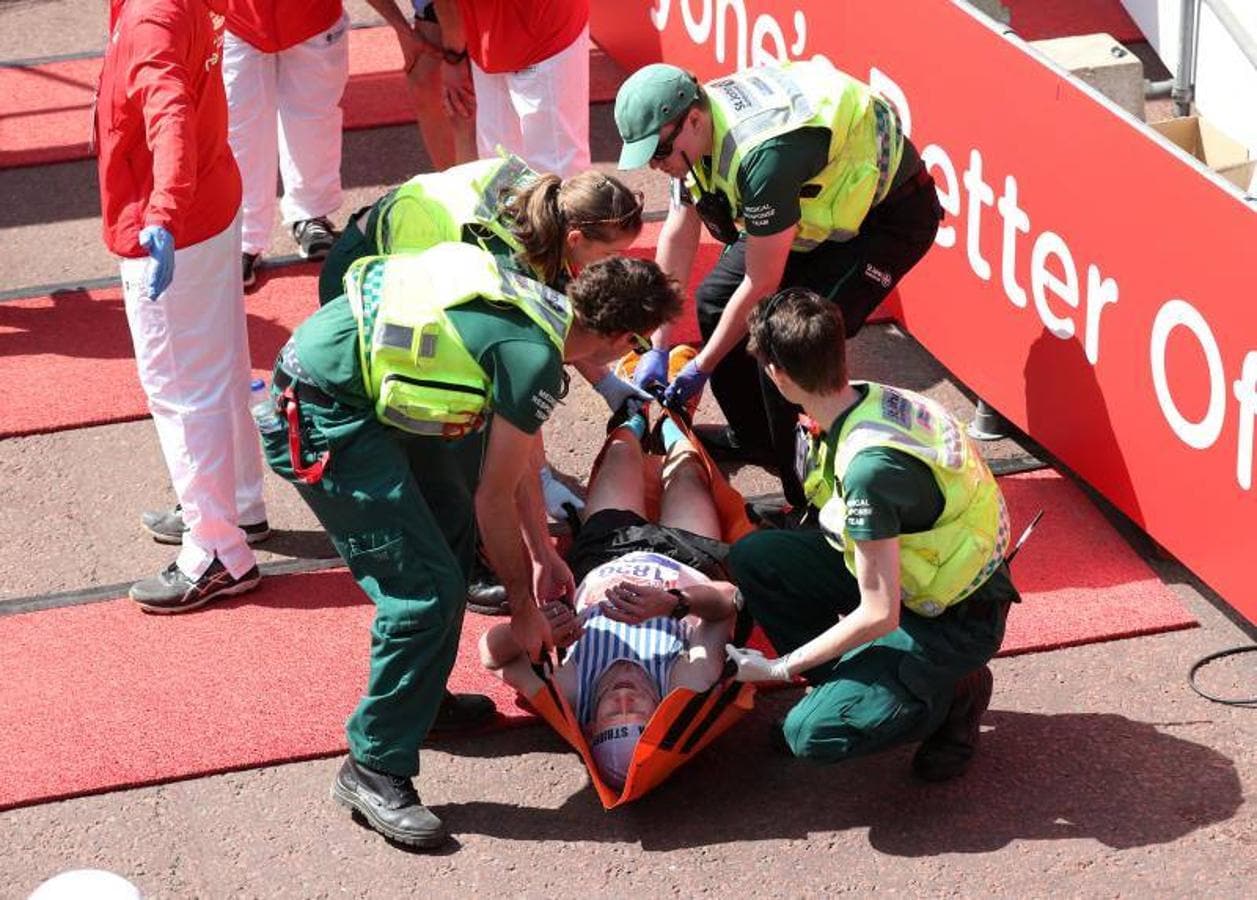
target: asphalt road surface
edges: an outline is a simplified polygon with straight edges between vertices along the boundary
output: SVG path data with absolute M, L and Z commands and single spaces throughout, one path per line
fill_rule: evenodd
M 542 726 L 436 743 L 424 749 L 419 791 L 456 836 L 435 856 L 403 852 L 357 824 L 327 797 L 338 759 L 290 764 L 0 812 L 0 898 L 23 897 L 45 878 L 66 869 L 90 867 L 117 871 L 154 897 L 660 896 L 808 896 L 885 893 L 915 896 L 1250 896 L 1257 879 L 1257 828 L 1249 799 L 1257 782 L 1254 711 L 1207 704 L 1189 691 L 1184 676 L 1190 663 L 1207 652 L 1250 640 L 1201 584 L 1113 513 L 1113 521 L 1202 625 L 1198 629 L 995 661 L 996 688 L 979 756 L 966 778 L 943 786 L 921 786 L 907 772 L 911 747 L 827 769 L 775 755 L 768 741 L 769 724 L 796 697 L 789 693 L 766 696 L 750 719 L 644 800 L 611 814 L 603 811 L 576 756 Z M 146 421 L 0 441 L 0 612 L 60 592 L 90 591 L 150 574 L 169 560 L 169 551 L 140 536 L 137 515 L 172 498 L 151 425 Z M 100 242 L 94 165 L 91 161 L 0 171 L 0 290 L 109 277 L 116 268 Z M 0 5 L 0 61 L 97 49 L 104 45 L 104 0 L 8 0 Z M 868 328 L 851 346 L 853 373 L 927 392 L 967 418 L 972 397 L 909 336 L 886 325 Z M 427 165 L 412 127 L 394 127 L 346 134 L 344 215 Z M 547 431 L 551 458 L 559 472 L 581 483 L 602 439 L 605 406 L 588 388 L 577 384 Z M 271 522 L 281 533 L 265 547 L 264 562 L 326 558 L 329 544 L 288 485 L 268 482 Z M 595 165 L 611 170 L 617 149 L 609 106 L 591 108 Z M 1252 657 L 1222 663 L 1208 678 L 1217 689 L 1253 693 Z M 747 468 L 733 475 L 748 496 L 775 489 L 766 473 Z M 650 173 L 634 175 L 655 214 L 664 208 L 664 184 Z M 1035 448 L 1006 441 L 987 448 L 995 456 L 1016 457 Z M 272 256 L 294 252 L 277 223 Z M 364 3 L 348 4 L 357 22 L 373 16 Z M 708 399 L 699 419 L 715 420 L 720 413 Z

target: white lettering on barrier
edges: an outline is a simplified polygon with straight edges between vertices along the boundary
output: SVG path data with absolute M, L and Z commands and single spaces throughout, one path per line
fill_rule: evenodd
M 717 62 L 725 63 L 729 55 L 730 17 L 736 36 L 733 42 L 734 69 L 746 68 L 749 60 L 752 66 L 786 59 L 787 44 L 791 56 L 799 57 L 803 55 L 808 33 L 806 17 L 802 10 L 795 10 L 791 17 L 793 40 L 788 40 L 786 31 L 775 17 L 767 13 L 759 14 L 750 26 L 748 39 L 748 14 L 745 0 L 675 0 L 681 11 L 681 21 L 690 40 L 701 46 L 714 37 L 713 53 Z M 660 33 L 667 29 L 674 0 L 656 0 L 648 14 L 652 24 Z
M 1225 424 L 1227 402 L 1225 369 L 1219 346 L 1205 318 L 1184 300 L 1170 300 L 1158 312 L 1152 332 L 1150 354 L 1154 386 L 1161 411 L 1172 432 L 1192 449 L 1206 449 L 1216 442 Z M 1017 179 L 1006 174 L 1003 193 L 993 205 L 993 190 L 984 178 L 984 161 L 978 149 L 970 149 L 968 169 L 959 177 L 949 152 L 936 143 L 921 149 L 922 160 L 934 176 L 941 206 L 953 218 L 965 213 L 965 255 L 974 276 L 989 282 L 993 268 L 981 253 L 982 209 L 994 205 L 1003 221 L 1000 267 L 1002 289 L 1015 308 L 1028 308 L 1027 292 L 1017 280 L 1018 236 L 1031 234 L 1031 216 L 1019 204 Z M 1120 292 L 1117 280 L 1103 275 L 1098 265 L 1088 264 L 1082 295 L 1074 256 L 1063 236 L 1046 229 L 1035 237 L 1030 260 L 1030 286 L 1036 312 L 1045 329 L 1060 340 L 1076 339 L 1079 323 L 1076 315 L 1048 305 L 1053 295 L 1072 310 L 1083 309 L 1082 340 L 1085 357 L 1092 366 L 1099 364 L 1102 310 L 1118 302 Z M 1194 334 L 1205 356 L 1210 382 L 1209 407 L 1200 422 L 1191 422 L 1178 410 L 1171 393 L 1163 354 L 1170 333 L 1180 325 Z M 1236 452 L 1236 482 L 1243 491 L 1252 488 L 1257 410 L 1257 351 L 1248 352 L 1239 378 L 1232 383 L 1240 421 Z M 934 241 L 942 248 L 956 247 L 957 226 L 943 222 Z
M 1236 479 L 1242 490 L 1249 490 L 1252 485 L 1254 454 L 1254 423 L 1257 418 L 1257 351 L 1251 351 L 1246 355 L 1241 372 L 1241 376 L 1233 385 L 1234 395 L 1238 402 L 1239 410 L 1239 431 L 1237 441 Z
M 1220 350 L 1205 318 L 1185 300 L 1174 299 L 1161 306 L 1153 325 L 1150 349 L 1154 387 L 1163 416 L 1176 436 L 1193 449 L 1206 449 L 1215 443 L 1225 423 L 1227 399 L 1225 373 Z M 975 277 L 990 282 L 992 266 L 981 254 L 982 207 L 995 206 L 1002 220 L 1000 273 L 1003 292 L 1014 308 L 1028 307 L 1027 291 L 1017 282 L 1017 236 L 1031 234 L 1031 216 L 1018 204 L 1018 183 L 1012 174 L 1005 175 L 1003 192 L 997 202 L 992 187 L 984 179 L 981 151 L 971 148 L 968 167 L 960 178 L 950 155 L 937 143 L 920 148 L 922 160 L 934 177 L 942 209 L 953 218 L 966 211 L 966 256 Z M 1048 303 L 1049 291 L 1074 311 L 1083 305 L 1083 349 L 1092 367 L 1099 363 L 1102 311 L 1118 302 L 1120 291 L 1115 279 L 1104 276 L 1096 264 L 1088 264 L 1085 292 L 1080 298 L 1078 274 L 1073 255 L 1063 237 L 1047 229 L 1035 237 L 1029 266 L 1035 310 L 1045 328 L 1058 339 L 1071 340 L 1077 336 L 1076 317 L 1053 310 Z M 776 18 L 766 13 L 756 16 L 748 34 L 746 0 L 677 0 L 687 36 L 700 47 L 714 37 L 715 61 L 724 63 L 728 55 L 728 18 L 732 14 L 736 31 L 735 68 L 759 65 L 787 58 L 803 58 L 808 34 L 807 18 L 801 9 L 792 11 L 793 41 Z M 1189 329 L 1200 343 L 1209 369 L 1210 395 L 1208 410 L 1200 422 L 1190 422 L 1177 410 L 1166 375 L 1164 352 L 1170 333 L 1180 325 Z M 1254 432 L 1257 424 L 1257 351 L 1248 352 L 1239 377 L 1232 385 L 1240 419 L 1237 441 L 1236 481 L 1243 491 L 1251 489 L 1254 464 Z M 867 82 L 898 108 L 905 136 L 911 135 L 911 110 L 906 94 L 884 71 L 871 67 Z M 668 27 L 673 0 L 656 0 L 648 16 L 660 33 Z M 943 220 L 934 242 L 944 249 L 957 244 L 957 228 Z M 1053 257 L 1061 266 L 1059 274 L 1047 266 Z M 967 205 L 961 191 L 962 183 L 968 194 Z
M 1006 175 L 1004 191 L 997 203 L 997 208 L 1004 222 L 1001 261 L 1001 281 L 1005 294 L 1013 305 L 1019 308 L 1026 308 L 1027 298 L 1025 291 L 1016 281 L 1016 242 L 1018 233 L 1029 234 L 1030 228 L 1029 216 L 1017 205 L 1017 181 L 1012 175 Z
M 994 199 L 993 189 L 982 180 L 982 156 L 976 148 L 971 150 L 969 166 L 966 170 L 962 180 L 969 193 L 968 212 L 966 227 L 966 250 L 971 269 L 982 280 L 989 281 L 991 274 L 991 268 L 988 261 L 981 256 L 980 243 L 981 206 L 992 206 Z
M 1072 255 L 1063 239 L 1053 231 L 1043 231 L 1034 242 L 1031 265 L 1031 283 L 1036 309 L 1045 326 L 1051 334 L 1062 339 L 1073 338 L 1075 331 L 1073 319 L 1056 315 L 1048 306 L 1047 293 L 1049 289 L 1073 309 L 1077 309 L 1079 304 L 1077 272 Z M 1060 278 L 1047 267 L 1049 257 L 1055 257 L 1060 261 L 1064 277 Z
M 1091 263 L 1088 267 L 1088 275 L 1086 299 L 1086 317 L 1084 337 L 1084 348 L 1087 360 L 1093 367 L 1098 362 L 1099 354 L 1100 316 L 1104 306 L 1117 303 L 1119 292 L 1117 283 L 1114 279 L 1101 276 L 1099 268 Z
M 1150 344 L 1151 363 L 1154 387 L 1161 411 L 1174 432 L 1184 443 L 1195 449 L 1207 449 L 1215 443 L 1224 424 L 1226 396 L 1224 371 L 1220 351 L 1211 329 L 1201 314 L 1192 305 L 1181 299 L 1171 299 L 1159 309 L 1152 328 Z M 1165 368 L 1165 352 L 1170 334 L 1179 326 L 1186 328 L 1194 335 L 1204 354 L 1209 374 L 1209 402 L 1205 416 L 1198 422 L 1190 422 L 1179 410 L 1172 395 Z
M 788 58 L 786 50 L 786 39 L 778 23 L 771 16 L 761 15 L 756 20 L 752 30 L 751 41 L 752 55 L 751 59 L 752 67 L 771 63 Z M 771 38 L 775 49 L 769 50 L 766 42 L 767 38 Z
M 709 1 L 702 0 L 702 19 L 695 20 L 690 0 L 682 0 L 681 6 L 682 12 L 682 18 L 688 34 L 695 43 L 700 44 L 705 43 L 711 33 L 712 15 L 712 8 Z M 719 45 L 718 58 L 723 62 L 723 45 Z M 667 15 L 665 10 L 664 17 L 665 23 Z

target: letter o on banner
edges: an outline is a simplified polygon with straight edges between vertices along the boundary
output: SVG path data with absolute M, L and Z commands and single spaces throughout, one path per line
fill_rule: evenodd
M 712 0 L 699 0 L 702 18 L 697 20 L 694 15 L 692 0 L 681 0 L 680 5 L 683 21 L 688 35 L 695 44 L 702 44 L 707 41 L 712 29 Z
M 1180 299 L 1174 299 L 1165 303 L 1158 311 L 1151 333 L 1150 346 L 1152 372 L 1155 391 L 1161 410 L 1169 425 L 1179 438 L 1194 449 L 1206 449 L 1216 441 L 1224 424 L 1226 396 L 1225 376 L 1219 347 L 1206 320 L 1192 305 Z M 1166 375 L 1165 352 L 1170 334 L 1179 325 L 1188 328 L 1196 338 L 1204 354 L 1209 370 L 1209 402 L 1205 417 L 1198 422 L 1192 422 L 1182 415 L 1174 401 Z

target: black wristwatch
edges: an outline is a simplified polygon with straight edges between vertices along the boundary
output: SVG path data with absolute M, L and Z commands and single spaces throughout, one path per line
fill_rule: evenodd
M 683 590 L 676 588 L 668 589 L 668 593 L 672 595 L 676 598 L 676 603 L 670 614 L 671 619 L 680 620 L 686 617 L 690 611 L 690 604 L 684 595 Z
M 456 51 L 450 48 L 442 47 L 442 57 L 445 63 L 455 65 L 464 62 L 468 57 L 468 52 L 465 47 L 462 51 Z

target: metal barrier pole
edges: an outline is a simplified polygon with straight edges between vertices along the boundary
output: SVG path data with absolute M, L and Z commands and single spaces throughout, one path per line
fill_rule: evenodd
M 1182 0 L 1180 10 L 1179 59 L 1171 94 L 1178 117 L 1190 115 L 1194 89 L 1195 64 L 1198 39 L 1198 29 L 1200 0 Z

